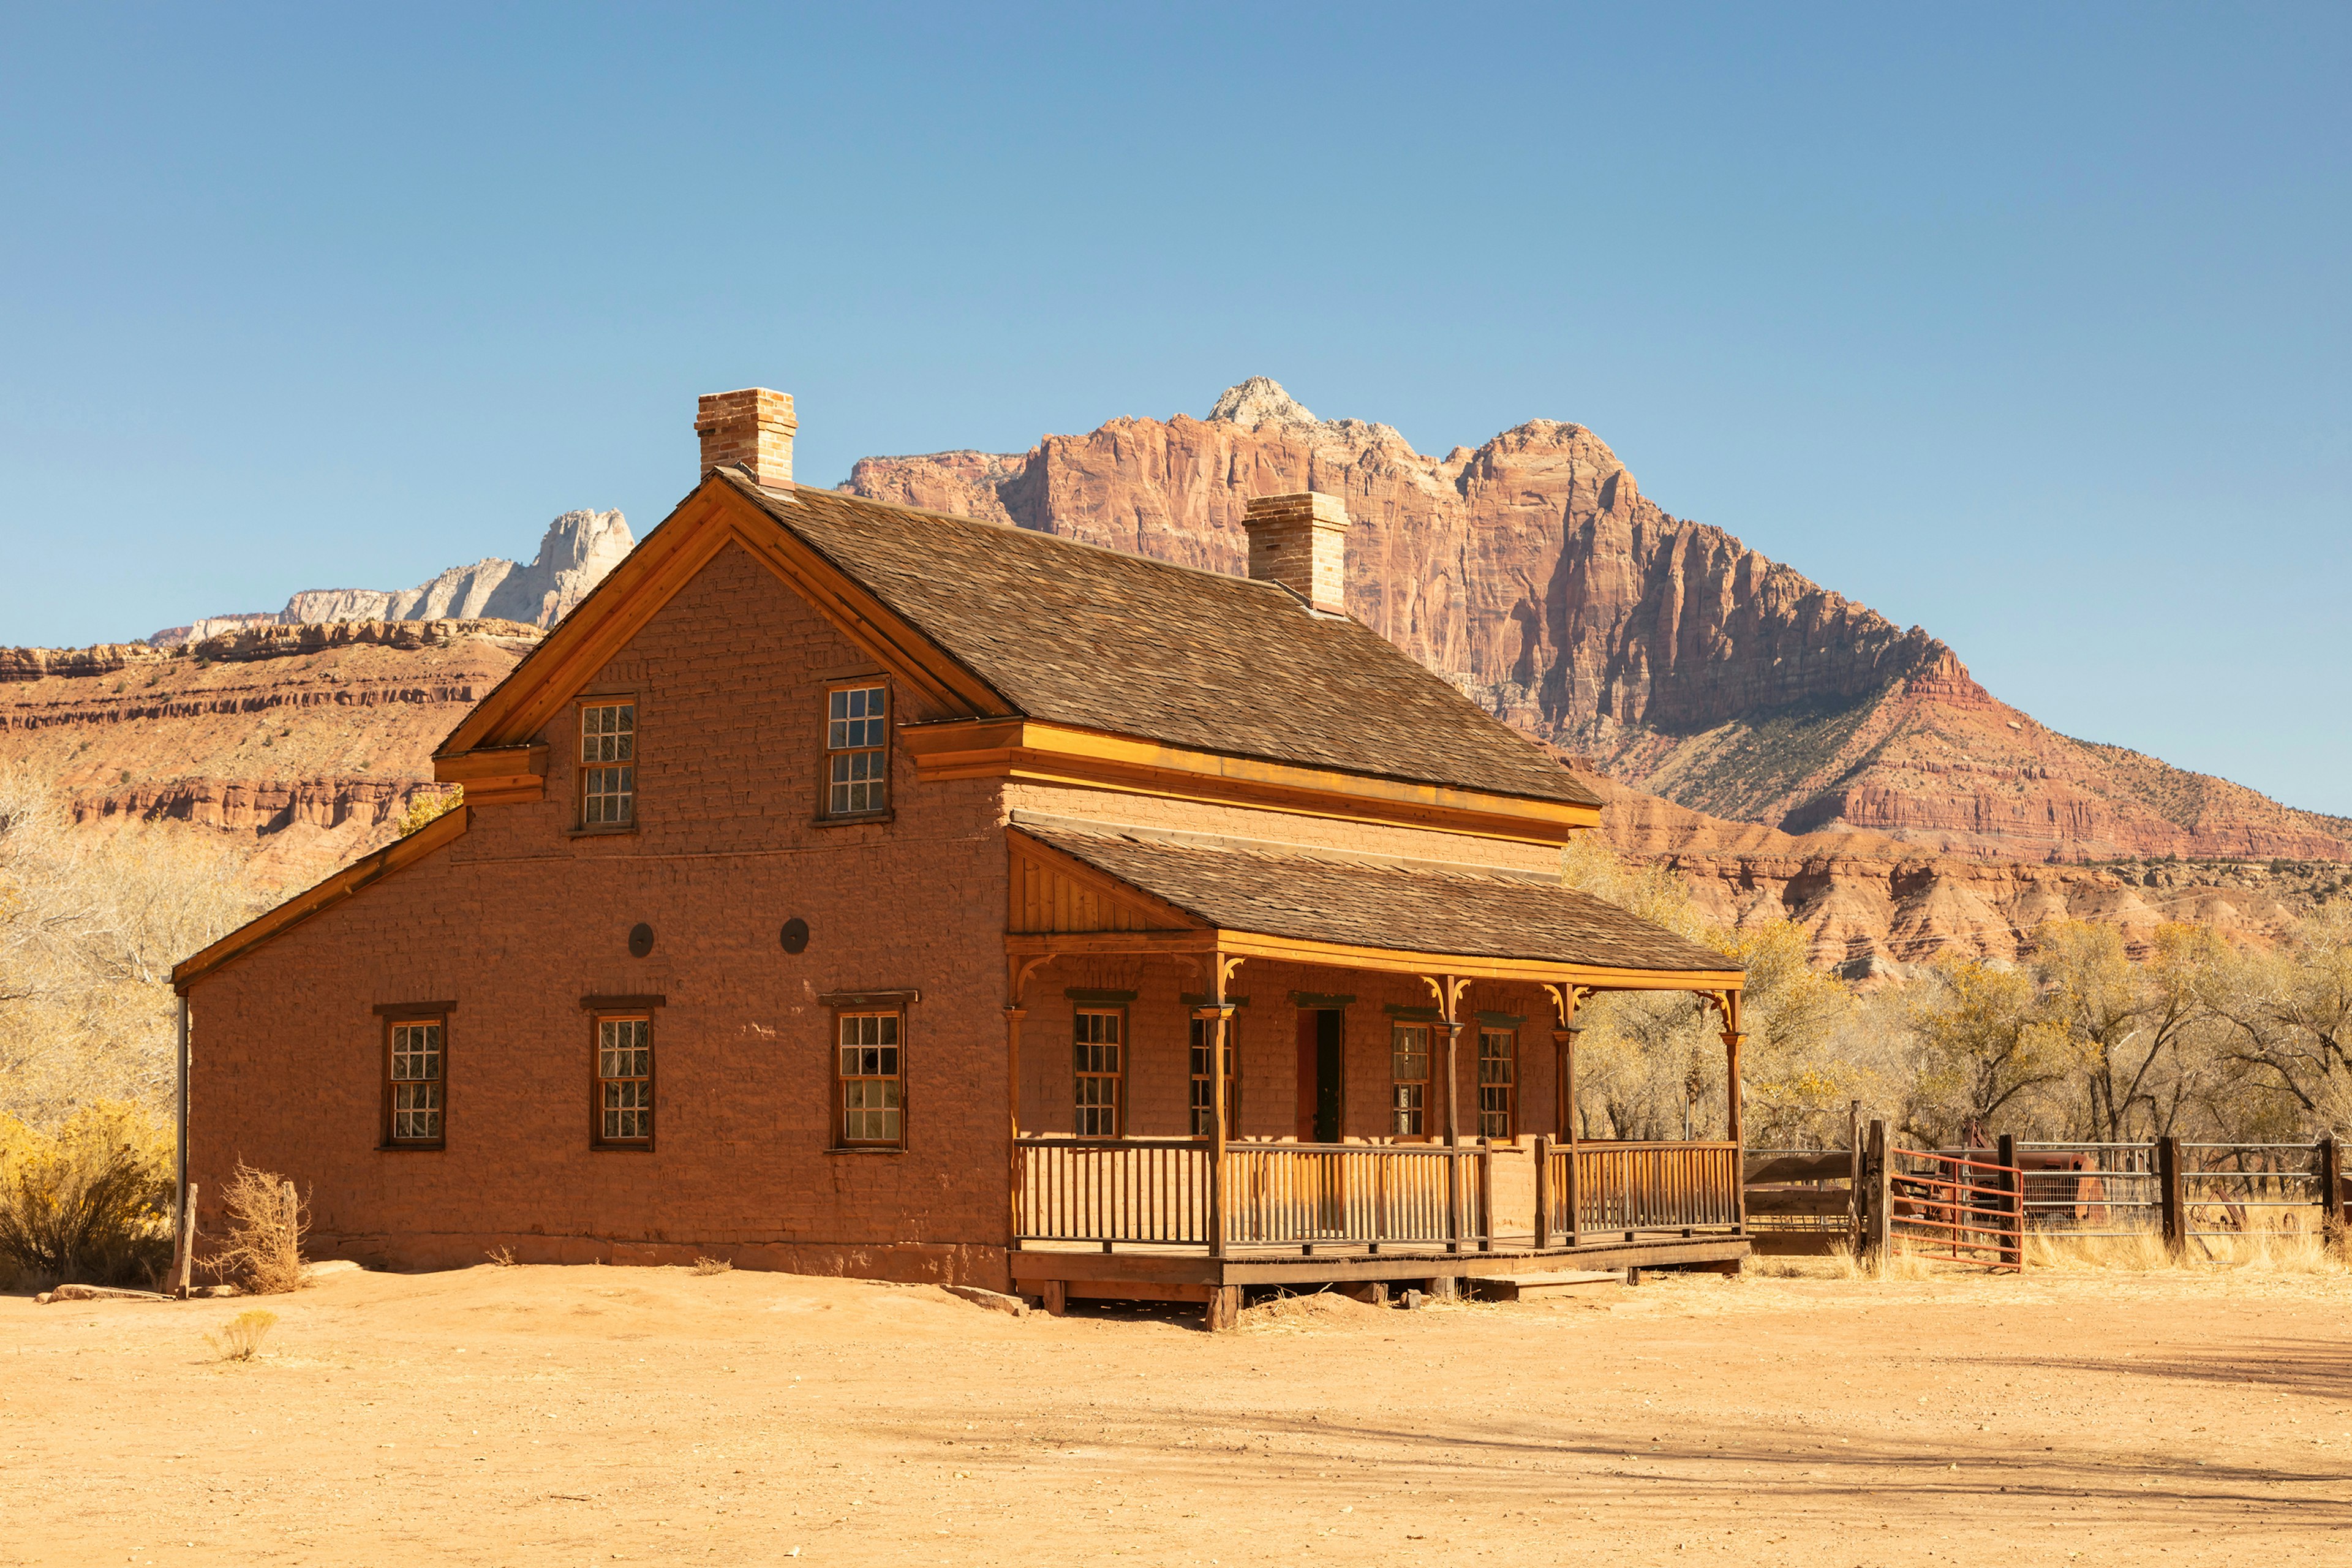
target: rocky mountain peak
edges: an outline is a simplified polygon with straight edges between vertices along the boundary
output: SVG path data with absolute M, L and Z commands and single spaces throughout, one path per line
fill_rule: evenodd
M 1288 394 L 1279 384 L 1265 376 L 1253 376 L 1225 390 L 1217 399 L 1207 416 L 1208 421 L 1231 423 L 1252 430 L 1266 425 L 1313 427 L 1324 423 Z

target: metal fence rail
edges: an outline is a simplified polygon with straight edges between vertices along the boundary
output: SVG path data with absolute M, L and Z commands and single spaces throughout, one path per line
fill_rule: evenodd
M 1887 1154 L 1927 1168 L 1887 1173 L 1893 1207 L 1889 1215 L 1889 1236 L 1908 1245 L 1914 1254 L 2008 1270 L 2021 1270 L 2024 1218 L 2021 1205 L 2022 1188 L 2019 1167 L 1933 1152 L 1890 1148 Z

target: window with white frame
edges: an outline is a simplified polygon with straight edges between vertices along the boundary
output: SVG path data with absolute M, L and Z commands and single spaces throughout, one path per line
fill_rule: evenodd
M 833 689 L 828 694 L 826 815 L 838 816 L 878 813 L 887 808 L 887 687 L 878 683 Z
M 1211 1097 L 1213 1042 L 1217 1022 L 1195 1017 L 1191 1024 L 1191 1127 L 1193 1137 L 1210 1137 L 1213 1132 L 1214 1102 Z M 1235 1040 L 1236 1020 L 1225 1020 L 1222 1074 L 1227 1134 L 1234 1134 L 1238 1125 L 1235 1062 Z
M 635 768 L 636 758 L 635 710 L 634 701 L 585 704 L 581 710 L 582 823 L 590 827 L 621 826 L 634 823 Z

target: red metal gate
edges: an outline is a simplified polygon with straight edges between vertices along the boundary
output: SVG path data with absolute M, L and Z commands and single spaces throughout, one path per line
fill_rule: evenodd
M 2022 1269 L 2023 1189 L 2020 1168 L 1943 1153 L 1893 1148 L 1887 1152 L 1909 1167 L 1888 1171 L 1889 1239 L 1915 1256 L 1976 1264 L 1993 1269 Z

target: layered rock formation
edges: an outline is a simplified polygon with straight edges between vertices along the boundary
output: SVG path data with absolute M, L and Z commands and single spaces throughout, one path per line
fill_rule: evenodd
M 1118 418 L 1083 437 L 1048 436 L 1025 454 L 950 453 L 861 460 L 844 489 L 879 499 L 1036 528 L 1217 571 L 1244 570 L 1243 512 L 1250 496 L 1310 489 L 1342 496 L 1350 514 L 1349 610 L 1528 733 L 1595 758 L 1612 775 L 1694 809 L 1790 830 L 1860 828 L 1924 849 L 2000 858 L 2077 860 L 2145 855 L 2352 859 L 2352 822 L 2288 808 L 2226 781 L 2183 772 L 2134 752 L 2058 736 L 1979 687 L 1952 649 L 1917 627 L 1906 629 L 1749 549 L 1722 530 L 1675 518 L 1649 500 L 1603 442 L 1583 426 L 1538 419 L 1438 458 L 1421 454 L 1387 425 L 1318 418 L 1262 376 L 1225 392 L 1206 418 Z
M 253 624 L 296 626 L 344 622 L 501 619 L 545 628 L 571 611 L 634 546 L 635 541 L 620 511 L 574 510 L 558 517 L 549 527 L 532 561 L 525 566 L 502 558 L 488 558 L 467 566 L 448 568 L 426 583 L 408 590 L 339 589 L 298 592 L 279 613 L 215 616 L 155 633 L 149 643 L 171 648 Z
M 214 831 L 247 857 L 251 872 L 265 889 L 299 887 L 390 839 L 401 812 L 431 784 L 431 750 L 541 637 L 537 628 L 509 621 L 439 621 L 248 627 L 168 654 L 138 644 L 83 650 L 0 649 L 0 765 L 23 765 L 55 782 L 68 796 L 72 818 L 95 829 L 155 823 Z

